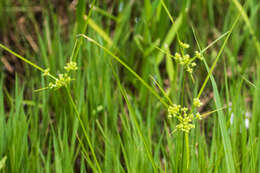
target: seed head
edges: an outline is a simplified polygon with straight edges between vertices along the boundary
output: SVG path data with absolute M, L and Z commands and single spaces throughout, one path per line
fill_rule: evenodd
M 190 45 L 186 43 L 180 42 L 180 46 L 184 48 L 185 49 L 189 48 L 190 46 Z
M 200 120 L 202 119 L 202 117 L 200 113 L 198 111 L 196 114 L 196 118 Z
M 55 83 L 50 82 L 49 84 L 49 88 L 52 89 L 58 89 L 64 86 L 67 86 L 70 82 L 72 80 L 70 76 L 66 73 L 64 74 L 60 74 L 58 75 L 58 79 L 56 79 Z
M 191 74 L 192 74 L 193 70 L 191 67 L 187 67 L 186 71 Z
M 195 50 L 195 55 L 198 59 L 203 60 L 203 58 L 200 52 L 196 51 Z
M 69 72 L 70 71 L 76 71 L 78 69 L 77 64 L 76 62 L 71 61 L 67 63 L 64 67 L 65 70 Z
M 201 107 L 202 106 L 202 102 L 198 99 L 200 98 L 194 98 L 193 101 L 193 105 L 196 107 Z
M 174 104 L 171 106 L 169 106 L 168 111 L 168 117 L 171 118 L 172 117 L 176 117 L 178 114 L 180 110 L 181 106 L 179 105 Z

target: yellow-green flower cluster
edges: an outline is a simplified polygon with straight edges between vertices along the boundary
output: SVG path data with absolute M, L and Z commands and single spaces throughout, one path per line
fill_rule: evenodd
M 171 106 L 169 106 L 168 111 L 168 116 L 169 118 L 176 117 L 178 114 L 180 110 L 181 106 L 179 105 L 174 104 Z
M 58 89 L 62 87 L 63 86 L 65 86 L 69 84 L 72 79 L 71 78 L 67 73 L 63 74 L 59 74 L 58 79 L 56 79 L 55 83 L 50 82 L 49 84 L 49 88 L 52 89 Z
M 200 53 L 197 51 L 195 51 L 195 57 L 196 57 L 201 60 L 203 60 L 203 58 L 201 54 L 202 53 Z
M 76 62 L 71 61 L 65 65 L 64 68 L 67 72 L 72 71 L 74 71 L 78 69 Z
M 182 48 L 186 49 L 190 47 L 190 45 L 186 43 L 184 43 L 180 41 L 180 43 L 179 43 L 181 47 L 184 47 Z
M 198 111 L 196 114 L 196 118 L 200 120 L 202 119 L 202 117 L 200 113 Z
M 186 132 L 184 133 L 189 133 L 192 128 L 195 128 L 195 126 L 193 123 L 194 120 L 197 119 L 201 120 L 202 118 L 202 117 L 199 112 L 196 112 L 194 117 L 194 113 L 190 112 L 192 111 L 187 108 L 188 107 L 183 107 L 180 105 L 172 104 L 174 105 L 169 106 L 168 111 L 168 117 L 171 118 L 173 117 L 178 119 L 178 125 L 176 126 L 176 130 Z M 202 104 L 198 98 L 197 98 L 195 99 L 194 100 L 193 105 L 196 107 L 200 107 Z
M 173 58 L 174 58 L 176 62 L 185 67 L 185 70 L 191 74 L 192 74 L 193 70 L 193 69 L 196 65 L 196 63 L 194 62 L 196 59 L 197 58 L 201 60 L 203 59 L 203 58 L 199 52 L 197 51 L 195 51 L 195 56 L 191 58 L 189 54 L 185 54 L 183 53 L 185 51 L 182 51 L 182 52 L 181 54 L 177 52 L 175 54 Z M 180 47 L 183 49 L 188 49 L 190 47 L 189 44 L 181 42 L 180 43 Z
M 63 74 L 59 74 L 57 78 L 53 77 L 55 80 L 55 82 L 50 82 L 48 86 L 49 89 L 58 89 L 64 86 L 66 86 L 70 83 L 72 79 L 69 74 L 70 71 L 76 71 L 78 68 L 76 62 L 71 61 L 67 63 L 64 67 L 64 68 L 67 72 Z M 43 73 L 43 76 L 51 76 L 50 73 L 50 69 L 48 68 L 49 69 L 45 69 Z
M 194 98 L 193 101 L 193 105 L 196 107 L 201 107 L 202 106 L 202 102 L 198 99 L 200 98 Z

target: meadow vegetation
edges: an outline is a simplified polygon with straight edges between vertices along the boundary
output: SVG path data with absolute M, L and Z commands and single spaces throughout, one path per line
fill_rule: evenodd
M 215 0 L 146 0 L 142 1 L 134 0 L 107 1 L 103 0 L 55 0 L 51 1 L 39 0 L 34 1 L 24 0 L 0 0 L 0 140 L 0 172 L 105 172 L 229 172 L 260 172 L 260 106 L 260 73 L 259 69 L 260 47 L 260 2 L 256 0 L 231 0 L 227 1 Z

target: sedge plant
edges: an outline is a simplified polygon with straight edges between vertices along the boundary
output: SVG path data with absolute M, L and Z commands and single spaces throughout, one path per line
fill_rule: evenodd
M 48 77 L 53 81 L 49 83 L 47 87 L 41 88 L 34 91 L 37 92 L 49 89 L 52 90 L 57 90 L 61 88 L 65 88 L 68 96 L 68 98 L 79 121 L 85 137 L 92 154 L 94 161 L 96 165 L 97 169 L 98 172 L 102 172 L 102 171 L 96 157 L 94 150 L 84 124 L 81 118 L 76 105 L 72 97 L 69 87 L 70 83 L 73 79 L 72 76 L 72 72 L 78 70 L 78 67 L 76 62 L 71 60 L 64 66 L 65 72 L 65 73 L 58 74 L 58 76 L 54 76 L 54 75 L 50 73 L 50 69 L 49 68 L 43 69 L 43 68 L 39 66 L 15 52 L 11 50 L 7 47 L 0 43 L 0 47 L 5 50 L 12 54 L 16 57 L 30 65 L 34 68 L 40 71 L 44 77 Z M 75 48 L 72 53 L 73 56 L 75 50 Z
M 196 66 L 196 60 L 206 61 L 203 54 L 206 50 L 222 38 L 226 37 L 226 38 L 211 68 L 208 70 L 208 74 L 206 78 L 203 83 L 198 95 L 190 99 L 192 102 L 190 107 L 185 105 L 174 103 L 165 92 L 156 80 L 152 79 L 160 89 L 164 97 L 162 97 L 141 77 L 129 66 L 125 63 L 114 53 L 93 39 L 83 34 L 77 35 L 80 37 L 86 38 L 86 39 L 102 49 L 111 56 L 122 65 L 136 77 L 165 107 L 165 110 L 167 110 L 169 119 L 175 119 L 179 122 L 172 132 L 179 132 L 183 133 L 185 137 L 186 151 L 187 155 L 186 158 L 187 168 L 189 168 L 190 161 L 189 150 L 189 132 L 196 127 L 194 121 L 203 119 L 203 118 L 212 113 L 220 110 L 220 109 L 204 114 L 199 114 L 201 113 L 195 110 L 204 104 L 199 100 L 202 94 L 208 81 L 212 75 L 213 71 L 228 40 L 237 20 L 236 20 L 234 24 L 229 31 L 225 33 L 205 48 L 201 50 L 194 52 L 194 56 L 191 57 L 189 54 L 185 53 L 186 50 L 190 48 L 189 44 L 182 42 L 177 32 L 177 39 L 179 46 L 179 51 L 172 55 L 160 48 L 156 47 L 159 51 L 173 58 L 173 60 L 185 70 L 190 76 L 194 81 L 193 74 L 194 69 Z M 73 52 L 70 60 L 64 67 L 64 73 L 60 74 L 56 76 L 51 74 L 49 68 L 44 69 L 40 67 L 28 60 L 1 44 L 0 43 L 0 47 L 11 53 L 20 59 L 42 72 L 42 75 L 48 77 L 52 80 L 47 87 L 36 90 L 37 91 L 47 90 L 48 89 L 53 90 L 57 90 L 61 88 L 65 88 L 68 94 L 69 99 L 75 113 L 78 118 L 83 131 L 86 138 L 95 162 L 97 168 L 92 165 L 91 167 L 98 172 L 102 172 L 98 162 L 96 158 L 94 150 L 82 121 L 79 114 L 75 103 L 70 92 L 69 87 L 70 83 L 74 80 L 72 76 L 73 72 L 77 71 L 78 69 L 75 59 L 82 41 L 81 38 L 76 40 Z M 147 146 L 146 148 L 147 154 L 153 166 L 154 171 L 157 172 L 158 167 L 155 163 L 152 157 L 151 152 Z M 138 122 L 135 120 L 135 124 L 138 130 L 138 133 L 141 137 L 146 147 L 146 142 L 142 135 L 142 133 L 138 127 Z M 161 2 L 172 22 L 174 24 L 173 18 L 171 16 L 166 6 L 162 0 Z M 120 89 L 128 105 L 130 103 L 127 99 L 126 94 L 122 87 L 120 86 Z M 86 157 L 89 156 L 83 146 L 84 152 Z M 78 140 L 81 146 L 83 145 L 81 140 L 78 136 Z M 232 165 L 234 163 L 228 162 Z M 119 80 L 117 77 L 117 81 Z M 118 86 L 120 83 L 118 82 Z
M 168 55 L 176 61 L 176 63 L 183 67 L 187 73 L 191 75 L 191 77 L 194 82 L 193 73 L 194 69 L 196 65 L 196 60 L 205 61 L 203 54 L 206 50 L 212 46 L 218 41 L 223 38 L 226 37 L 218 54 L 204 81 L 200 90 L 197 96 L 192 99 L 193 101 L 192 106 L 189 108 L 185 106 L 173 103 L 159 84 L 153 79 L 156 84 L 164 95 L 164 99 L 157 94 L 151 86 L 143 79 L 129 66 L 120 58 L 112 52 L 109 49 L 102 45 L 92 38 L 83 34 L 77 35 L 86 39 L 102 49 L 111 56 L 118 62 L 122 65 L 140 81 L 168 110 L 168 118 L 170 119 L 175 118 L 179 121 L 176 127 L 173 131 L 174 132 L 178 131 L 183 132 L 185 137 L 186 153 L 187 154 L 186 159 L 187 159 L 186 163 L 187 168 L 189 168 L 190 161 L 189 150 L 189 134 L 191 129 L 195 128 L 194 120 L 201 120 L 205 117 L 214 112 L 222 110 L 224 108 L 220 108 L 214 111 L 209 112 L 204 114 L 201 114 L 195 110 L 203 105 L 203 104 L 200 100 L 201 95 L 207 83 L 213 72 L 227 42 L 239 18 L 238 16 L 235 21 L 230 30 L 223 34 L 205 48 L 201 50 L 194 52 L 194 56 L 191 57 L 190 55 L 185 53 L 186 49 L 190 48 L 190 45 L 182 41 L 181 40 L 177 31 L 177 40 L 179 44 L 179 50 L 181 51 L 175 53 L 175 55 L 172 55 L 160 48 L 156 46 L 156 48 L 163 53 Z M 163 0 L 160 1 L 170 19 L 173 24 L 174 24 L 173 18 L 170 14 Z M 157 166 L 154 166 L 154 162 L 151 158 L 150 151 L 147 151 L 149 157 L 155 171 Z M 166 103 L 165 98 L 167 101 Z
M 183 132 L 185 136 L 185 140 L 187 159 L 186 164 L 188 170 L 190 162 L 189 149 L 189 134 L 191 129 L 195 128 L 194 121 L 197 120 L 202 120 L 202 118 L 207 116 L 212 113 L 220 110 L 224 108 L 222 108 L 203 114 L 195 111 L 195 109 L 201 107 L 203 103 L 200 100 L 201 95 L 207 83 L 209 78 L 212 74 L 213 70 L 214 70 L 222 52 L 231 34 L 233 29 L 239 18 L 238 16 L 237 18 L 232 26 L 229 31 L 225 33 L 205 48 L 199 51 L 195 51 L 195 55 L 191 58 L 188 54 L 184 54 L 185 49 L 189 48 L 188 44 L 183 42 L 178 39 L 180 44 L 181 49 L 180 53 L 176 53 L 174 56 L 170 55 L 177 63 L 184 67 L 187 73 L 188 73 L 192 76 L 193 69 L 196 65 L 195 60 L 197 59 L 205 61 L 202 54 L 209 48 L 214 44 L 225 36 L 226 36 L 224 43 L 221 48 L 214 62 L 207 75 L 197 96 L 192 99 L 193 101 L 191 109 L 182 105 L 174 104 L 159 84 L 153 79 L 163 94 L 164 98 L 160 97 L 160 95 L 140 76 L 129 66 L 120 58 L 112 52 L 109 49 L 102 45 L 92 38 L 83 34 L 77 35 L 86 39 L 102 49 L 114 59 L 127 69 L 131 73 L 156 97 L 166 107 L 168 111 L 168 118 L 175 118 L 178 120 L 178 124 L 173 131 L 174 132 L 178 131 Z M 149 157 L 155 171 L 157 166 L 154 166 L 154 162 L 149 155 L 150 151 L 147 151 Z M 167 53 L 157 47 L 155 47 L 164 53 Z

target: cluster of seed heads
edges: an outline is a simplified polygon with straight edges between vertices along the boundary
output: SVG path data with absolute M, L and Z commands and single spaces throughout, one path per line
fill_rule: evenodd
M 58 89 L 64 86 L 66 86 L 70 83 L 72 79 L 69 74 L 72 71 L 76 71 L 78 68 L 76 62 L 71 61 L 67 63 L 64 67 L 64 68 L 66 71 L 66 73 L 61 74 L 60 73 L 56 79 L 55 77 L 55 82 L 50 82 L 47 88 L 52 89 Z M 49 69 L 45 69 L 43 73 L 43 76 L 51 76 L 50 73 L 50 69 L 48 68 Z
M 191 74 L 192 74 L 193 70 L 193 69 L 196 65 L 195 60 L 198 59 L 202 60 L 203 58 L 199 52 L 197 51 L 195 51 L 195 53 L 194 57 L 191 58 L 189 54 L 184 54 L 183 52 L 185 51 L 181 51 L 181 53 L 176 52 L 174 56 L 172 57 L 174 58 L 176 62 L 185 67 L 185 70 Z M 188 45 L 190 44 L 184 43 L 180 41 L 180 46 L 182 50 L 187 49 L 191 46 Z
M 177 125 L 175 130 L 173 131 L 182 131 L 188 133 L 189 133 L 192 128 L 195 128 L 195 126 L 193 123 L 193 121 L 197 119 L 201 120 L 202 118 L 201 114 L 198 112 L 194 113 L 186 107 L 182 107 L 181 105 L 172 104 L 174 105 L 169 106 L 168 111 L 168 117 L 171 118 L 173 117 L 178 119 L 178 125 Z M 202 105 L 201 101 L 197 98 L 196 97 L 193 101 L 193 105 L 198 108 L 199 107 Z
M 76 62 L 71 61 L 65 65 L 64 68 L 67 72 L 74 71 L 76 71 L 78 68 Z
M 66 74 L 59 74 L 57 80 L 56 78 L 55 83 L 51 82 L 49 84 L 49 88 L 52 89 L 58 89 L 69 84 L 72 79 L 71 78 L 68 74 L 69 73 L 64 73 Z

